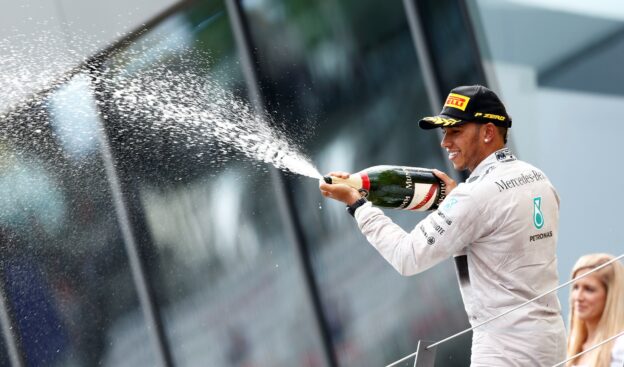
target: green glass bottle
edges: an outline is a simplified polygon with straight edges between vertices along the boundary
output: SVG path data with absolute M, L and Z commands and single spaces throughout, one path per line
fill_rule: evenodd
M 324 181 L 330 184 L 344 183 L 358 190 L 363 190 L 367 198 L 373 205 L 387 208 L 418 211 L 435 210 L 446 196 L 444 183 L 436 177 L 431 169 L 401 166 L 380 165 L 368 168 L 356 173 L 352 174 L 346 179 L 330 176 L 324 176 Z

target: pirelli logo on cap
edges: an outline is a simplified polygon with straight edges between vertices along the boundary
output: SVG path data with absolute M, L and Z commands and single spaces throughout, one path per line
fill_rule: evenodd
M 450 93 L 448 96 L 446 101 L 444 107 L 450 107 L 465 111 L 467 105 L 470 99 L 469 97 L 453 93 Z

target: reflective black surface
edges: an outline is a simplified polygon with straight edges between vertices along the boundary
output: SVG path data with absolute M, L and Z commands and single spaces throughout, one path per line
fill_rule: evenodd
M 446 99 L 448 92 L 452 89 L 460 85 L 486 84 L 485 76 L 481 66 L 478 47 L 463 0 L 424 0 L 426 1 L 415 1 L 422 16 L 422 27 L 426 37 L 439 85 L 442 101 Z
M 142 248 L 175 364 L 181 366 L 322 366 L 324 358 L 302 277 L 287 228 L 279 214 L 276 195 L 268 165 L 246 157 L 244 153 L 221 139 L 231 139 L 228 131 L 215 135 L 209 120 L 202 120 L 202 113 L 217 113 L 213 106 L 202 105 L 206 92 L 208 99 L 227 104 L 234 100 L 249 107 L 237 53 L 224 7 L 219 2 L 204 2 L 176 15 L 112 58 L 103 67 L 107 80 L 114 81 L 105 87 L 102 103 L 110 116 L 109 125 L 115 158 L 121 163 L 122 181 L 128 196 L 135 225 L 139 228 Z M 132 78 L 140 79 L 143 87 L 140 98 L 146 101 L 153 97 L 156 101 L 153 107 L 137 104 L 138 110 L 129 111 L 114 93 L 127 89 Z M 230 111 L 212 122 L 226 124 L 241 117 Z M 181 87 L 199 94 L 172 95 L 167 89 Z M 182 108 L 179 119 L 163 119 L 163 115 Z M 150 95 L 151 85 L 164 80 L 164 87 Z M 186 73 L 193 74 L 190 78 L 175 79 Z M 254 124 L 243 119 L 238 124 Z M 144 77 L 156 71 L 152 79 Z
M 119 358 L 128 359 L 128 343 L 132 342 L 132 354 L 141 356 L 140 361 L 154 364 L 153 355 L 132 279 L 100 154 L 99 120 L 89 93 L 88 78 L 79 75 L 44 99 L 24 106 L 3 122 L 0 144 L 0 267 L 10 310 L 26 365 L 32 366 L 79 365 L 117 365 Z
M 353 172 L 373 165 L 392 164 L 445 169 L 436 134 L 420 130 L 416 123 L 419 117 L 430 113 L 413 44 L 401 2 L 374 7 L 373 2 L 343 2 L 321 3 L 310 1 L 281 2 L 273 1 L 259 3 L 244 1 L 260 72 L 262 92 L 272 113 L 287 125 L 292 136 L 304 142 L 303 148 L 323 172 L 338 170 Z M 333 344 L 341 366 L 377 366 L 390 363 L 414 351 L 419 339 L 441 337 L 464 327 L 467 323 L 452 268 L 445 264 L 417 277 L 401 278 L 364 239 L 342 205 L 321 198 L 316 180 L 290 176 L 288 182 L 297 211 L 296 216 L 301 223 L 323 301 L 324 318 L 330 330 Z M 465 365 L 466 341 L 462 340 L 440 353 L 441 365 Z M 404 213 L 388 210 L 388 214 L 408 231 L 425 215 L 421 213 Z

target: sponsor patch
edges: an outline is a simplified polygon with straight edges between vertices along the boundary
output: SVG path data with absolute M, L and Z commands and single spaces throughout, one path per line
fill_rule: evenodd
M 446 211 L 450 211 L 453 207 L 458 201 L 456 198 L 447 198 L 444 203 L 443 208 Z
M 461 94 L 450 93 L 447 98 L 446 103 L 445 101 L 444 107 L 450 107 L 458 109 L 462 111 L 465 111 L 466 107 L 469 102 L 470 98 L 466 96 L 460 95 Z
M 502 179 L 495 182 L 499 192 L 519 187 L 528 184 L 546 179 L 545 175 L 538 171 L 533 170 L 528 172 L 522 173 L 518 176 L 510 179 Z
M 431 225 L 433 230 L 439 234 L 439 235 L 443 235 L 445 233 L 445 229 L 440 225 L 434 221 L 432 217 L 431 216 L 430 221 Z
M 450 226 L 453 223 L 451 219 L 446 216 L 445 214 L 440 211 L 438 211 L 437 214 L 444 220 L 446 224 Z
M 537 233 L 539 234 L 529 236 L 529 241 L 532 242 L 538 241 L 543 239 L 552 237 L 553 236 L 553 232 L 551 231 L 547 231 L 549 232 Z
M 540 229 L 543 227 L 544 223 L 544 217 L 542 212 L 541 211 L 541 204 L 542 198 L 540 197 L 537 197 L 533 198 L 533 209 L 534 207 L 533 214 L 533 223 L 536 229 Z
M 419 228 L 423 235 L 426 239 L 428 245 L 432 245 L 435 244 L 435 238 L 427 233 L 426 228 L 425 230 L 424 225 L 420 224 Z
M 501 162 L 503 162 L 512 161 L 516 159 L 515 157 L 508 148 L 507 148 L 500 150 L 495 153 L 496 159 Z
M 474 116 L 476 117 L 480 117 L 488 119 L 493 119 L 501 121 L 505 121 L 506 119 L 506 117 L 501 115 L 486 113 L 477 112 Z

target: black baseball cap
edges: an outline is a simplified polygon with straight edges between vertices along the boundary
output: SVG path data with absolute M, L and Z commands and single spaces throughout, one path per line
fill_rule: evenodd
M 497 126 L 511 128 L 512 121 L 503 104 L 495 93 L 486 87 L 479 85 L 472 86 L 463 86 L 457 87 L 451 90 L 439 115 L 431 117 L 425 117 L 419 121 L 419 126 L 424 129 L 431 129 L 441 127 L 448 127 L 459 126 L 469 122 L 486 123 L 490 122 Z

